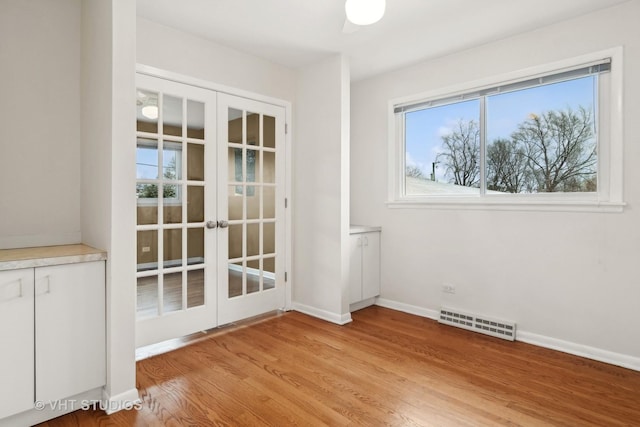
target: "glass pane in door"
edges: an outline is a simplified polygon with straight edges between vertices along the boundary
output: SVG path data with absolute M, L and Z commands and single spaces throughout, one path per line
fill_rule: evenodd
M 205 305 L 205 152 L 205 103 L 184 96 L 140 89 L 137 93 L 138 114 L 136 163 L 137 227 L 137 266 L 138 276 L 137 309 L 138 317 L 152 317 Z
M 229 280 L 227 295 L 229 298 L 258 293 L 275 287 L 275 211 L 276 179 L 275 118 L 258 113 L 228 107 L 228 160 L 228 206 L 229 230 L 228 234 Z M 272 269 L 265 273 L 265 266 Z M 266 261 L 265 254 L 271 259 Z
M 178 136 L 182 136 L 183 107 L 183 100 L 177 97 L 166 95 L 163 98 L 163 131 L 164 135 Z
M 205 138 L 205 103 L 189 100 L 187 102 L 187 137 L 202 140 Z
M 204 269 L 198 269 L 196 270 L 191 270 L 187 272 L 187 308 L 190 308 L 204 305 L 205 301 L 204 296 L 205 283 L 204 274 Z

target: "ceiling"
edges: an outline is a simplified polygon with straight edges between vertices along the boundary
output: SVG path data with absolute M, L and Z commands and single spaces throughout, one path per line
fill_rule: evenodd
M 343 53 L 350 57 L 352 82 L 421 61 L 469 48 L 618 4 L 628 0 L 387 0 L 386 14 L 379 23 L 359 28 L 353 33 L 344 33 L 344 0 L 137 0 L 137 13 L 141 17 L 203 37 L 243 52 L 294 68 L 311 64 L 335 53 Z

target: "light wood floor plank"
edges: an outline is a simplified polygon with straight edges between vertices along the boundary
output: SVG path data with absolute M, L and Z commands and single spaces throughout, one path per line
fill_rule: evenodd
M 344 326 L 333 325 L 296 312 L 285 313 L 247 325 L 226 328 L 183 348 L 140 361 L 137 366 L 137 385 L 144 405 L 140 411 L 122 411 L 107 417 L 102 411 L 79 411 L 42 424 L 46 426 L 211 426 L 365 425 L 442 426 L 640 426 L 640 373 L 518 342 L 509 342 L 442 325 L 431 320 L 379 307 L 370 307 L 352 314 L 354 322 Z

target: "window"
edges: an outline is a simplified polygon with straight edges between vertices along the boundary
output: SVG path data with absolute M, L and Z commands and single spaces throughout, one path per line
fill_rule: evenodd
M 576 209 L 621 210 L 621 114 L 615 103 L 621 95 L 620 51 L 614 50 L 605 55 L 599 54 L 508 76 L 485 84 L 473 85 L 391 102 L 392 125 L 394 133 L 391 149 L 394 173 L 391 178 L 391 207 L 410 204 L 464 204 L 474 206 L 571 206 Z
M 157 205 L 158 201 L 158 186 L 162 181 L 163 200 L 165 204 L 175 204 L 179 205 L 181 200 L 181 185 L 172 183 L 172 181 L 181 180 L 182 158 L 182 148 L 180 143 L 165 141 L 163 145 L 162 156 L 162 172 L 160 177 L 158 154 L 158 144 L 156 140 L 142 138 L 138 138 L 137 143 L 136 165 L 138 182 L 136 187 L 138 205 Z M 153 182 L 144 182 L 145 180 Z

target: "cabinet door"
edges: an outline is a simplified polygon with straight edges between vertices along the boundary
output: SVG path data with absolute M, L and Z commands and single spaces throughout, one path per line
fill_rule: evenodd
M 0 419 L 21 412 L 32 409 L 34 404 L 34 342 L 33 338 L 34 328 L 33 293 L 34 274 L 33 269 L 23 269 L 0 272 L 0 339 L 1 343 L 0 356 Z
M 35 340 L 37 352 L 35 359 L 36 375 L 36 400 L 48 401 L 61 399 L 102 386 L 106 381 L 105 346 L 105 261 L 92 262 L 35 268 Z
M 349 285 L 349 304 L 362 300 L 362 239 L 360 234 L 350 235 L 350 262 Z
M 380 233 L 376 232 L 372 233 L 366 233 L 362 235 L 363 240 L 362 255 L 362 300 L 380 295 Z

